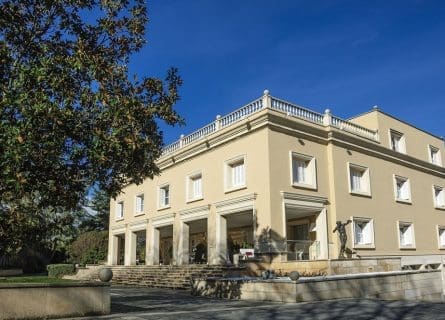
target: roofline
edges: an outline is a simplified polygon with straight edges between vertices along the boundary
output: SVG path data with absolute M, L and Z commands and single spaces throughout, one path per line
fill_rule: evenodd
M 379 112 L 391 118 L 407 125 L 425 133 L 437 139 L 441 140 L 445 145 L 445 141 L 444 137 L 440 136 L 437 135 L 418 127 L 404 120 L 398 118 L 384 111 L 377 107 L 374 107 L 374 108 L 368 111 L 364 112 L 352 117 L 348 118 L 347 121 L 350 121 L 355 118 L 360 117 L 373 112 Z

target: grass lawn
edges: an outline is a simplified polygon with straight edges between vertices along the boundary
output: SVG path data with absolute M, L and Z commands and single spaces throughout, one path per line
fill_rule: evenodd
M 10 277 L 0 278 L 0 284 L 5 283 L 58 283 L 77 282 L 74 280 L 56 278 L 53 278 L 46 276 L 18 276 L 14 277 Z

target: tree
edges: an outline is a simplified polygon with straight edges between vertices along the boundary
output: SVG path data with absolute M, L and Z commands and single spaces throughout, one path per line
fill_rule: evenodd
M 108 231 L 89 231 L 81 234 L 77 239 L 73 241 L 69 248 L 70 259 L 72 263 L 91 264 L 96 264 L 105 260 L 106 260 L 107 256 L 108 236 Z
M 0 3 L 0 196 L 0 255 L 16 252 L 22 248 L 28 232 L 35 232 L 46 218 L 45 211 L 49 208 L 61 208 L 71 210 L 76 207 L 88 187 L 95 183 L 110 196 L 116 196 L 127 183 L 140 183 L 146 178 L 158 174 L 159 170 L 154 161 L 161 155 L 163 140 L 157 121 L 162 120 L 171 126 L 183 121 L 172 107 L 179 98 L 178 91 L 181 81 L 175 68 L 168 70 L 165 80 L 147 77 L 138 78 L 130 75 L 127 67 L 131 55 L 141 49 L 145 42 L 145 28 L 147 21 L 147 9 L 143 0 L 126 1 L 122 0 L 58 0 L 46 1 L 36 0 L 4 1 Z
M 98 230 L 96 231 L 108 230 L 109 220 L 110 202 L 110 198 L 106 192 L 102 190 L 97 190 L 94 194 L 93 198 L 88 205 L 89 210 L 93 211 L 92 213 L 88 212 L 84 215 L 80 224 L 79 229 L 83 231 L 89 231 Z

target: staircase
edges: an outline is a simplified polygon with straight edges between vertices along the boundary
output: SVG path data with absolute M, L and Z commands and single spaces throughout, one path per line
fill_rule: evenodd
M 191 280 L 195 278 L 219 277 L 226 276 L 228 272 L 228 268 L 223 266 L 195 265 L 171 266 L 115 266 L 111 267 L 113 274 L 112 284 L 140 286 L 177 289 L 191 289 Z

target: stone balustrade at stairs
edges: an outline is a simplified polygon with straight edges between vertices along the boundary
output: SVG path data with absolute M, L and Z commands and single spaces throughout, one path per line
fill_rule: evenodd
M 139 286 L 176 289 L 190 289 L 193 278 L 224 277 L 234 269 L 221 266 L 197 265 L 175 266 L 166 265 L 158 266 L 147 266 L 112 266 L 113 275 L 112 284 L 117 285 Z

